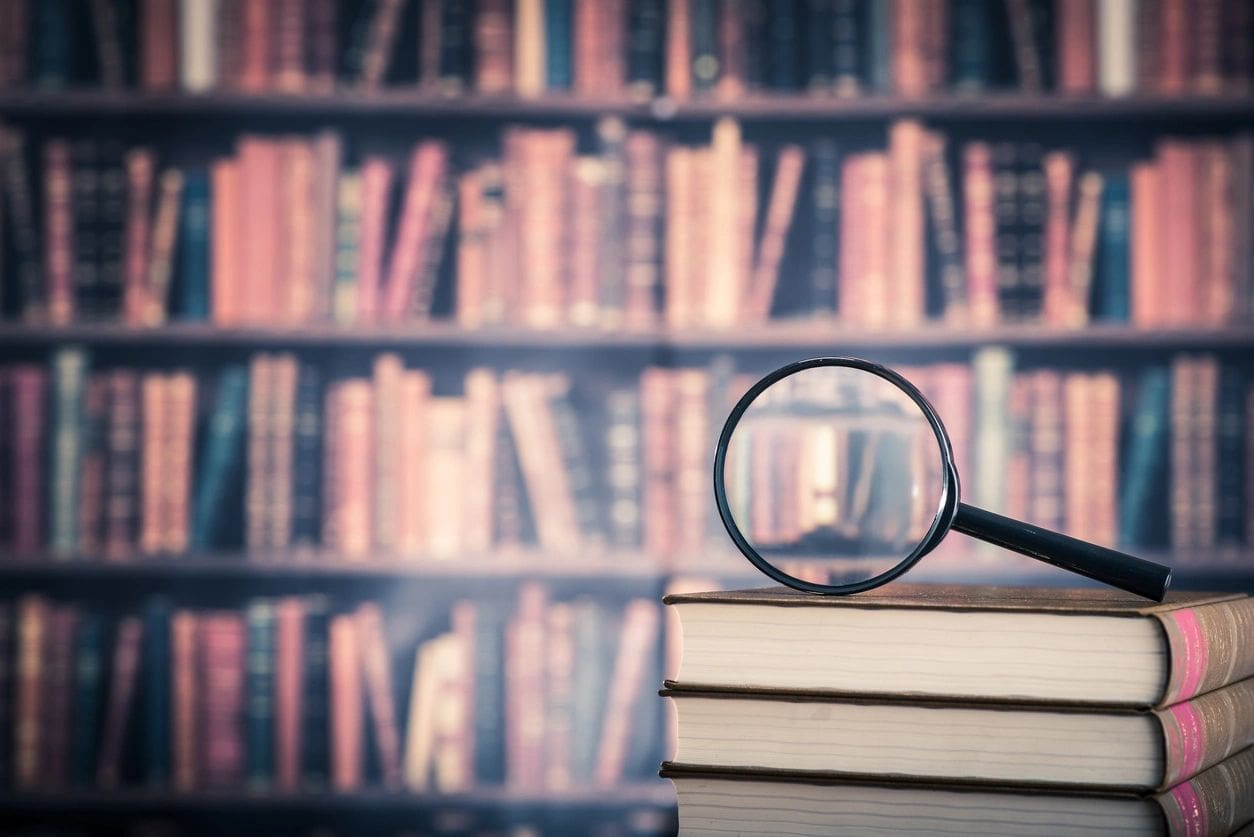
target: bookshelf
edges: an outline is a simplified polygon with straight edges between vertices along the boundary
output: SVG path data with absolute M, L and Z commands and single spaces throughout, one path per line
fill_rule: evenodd
M 174 791 L 172 773 L 191 745 L 164 748 L 162 734 L 143 724 L 139 712 L 180 698 L 145 679 L 152 644 L 142 641 L 118 762 L 123 777 L 116 788 L 45 766 L 15 783 L 13 713 L 0 698 L 0 823 L 44 827 L 85 821 L 89 828 L 123 827 L 137 818 L 226 831 L 240 823 L 290 834 L 338 821 L 354 833 L 503 833 L 514 826 L 538 833 L 662 834 L 674 828 L 673 793 L 653 772 L 665 739 L 661 715 L 650 711 L 672 643 L 660 606 L 645 612 L 672 584 L 760 585 L 765 582 L 730 546 L 711 516 L 707 448 L 712 432 L 744 383 L 776 365 L 810 354 L 860 354 L 919 374 L 962 449 L 964 497 L 989 506 L 1001 472 L 1032 473 L 1032 488 L 1061 504 L 1076 476 L 1067 471 L 1063 386 L 1093 373 L 1117 379 L 1119 403 L 1112 416 L 1075 400 L 1071 408 L 1113 435 L 1117 462 L 1105 470 L 1094 503 L 1112 517 L 1125 507 L 1124 467 L 1132 457 L 1138 421 L 1158 421 L 1154 482 L 1175 468 L 1190 471 L 1189 489 L 1153 491 L 1149 519 L 1125 524 L 1143 541 L 1120 546 L 1176 565 L 1178 586 L 1254 590 L 1254 515 L 1224 504 L 1224 496 L 1254 497 L 1254 458 L 1234 469 L 1232 453 L 1254 450 L 1254 230 L 1213 221 L 1215 207 L 1254 195 L 1254 66 L 1241 33 L 1254 36 L 1254 18 L 1235 3 L 1201 0 L 1198 16 L 1211 23 L 1173 31 L 1167 21 L 1151 21 L 1152 43 L 1218 59 L 1178 68 L 1179 50 L 1134 73 L 1146 22 L 1088 19 L 1088 42 L 1050 33 L 1049 15 L 1073 15 L 1087 4 L 1025 0 L 1039 18 L 1034 43 L 1010 42 L 1004 8 L 969 0 L 103 0 L 0 3 L 0 422 L 15 422 L 13 371 L 39 382 L 23 403 L 44 405 L 47 426 L 22 463 L 44 462 L 34 538 L 15 546 L 13 514 L 0 515 L 0 582 L 11 592 L 0 608 L 0 697 L 19 681 L 20 608 L 35 599 L 51 636 L 67 615 L 105 626 L 94 709 L 110 707 L 115 628 L 125 620 L 207 613 L 247 648 L 268 646 L 249 619 L 293 601 L 329 602 L 331 618 L 366 632 L 362 607 L 378 605 L 387 640 L 363 642 L 358 657 L 385 649 L 385 665 L 355 659 L 361 682 L 341 703 L 354 704 L 361 740 L 342 745 L 361 768 L 340 786 L 322 772 L 302 791 L 250 782 L 275 754 L 259 745 L 246 709 L 237 728 L 245 757 L 227 786 Z M 374 406 L 386 398 L 380 361 L 464 418 L 473 410 L 471 374 L 492 380 L 501 444 L 477 433 L 447 433 L 456 421 L 444 421 L 440 490 L 489 493 L 493 516 L 511 495 L 513 522 L 491 519 L 487 544 L 450 525 L 441 548 L 392 549 L 372 518 L 350 543 L 326 524 L 331 470 L 369 461 L 353 478 L 393 490 L 401 483 L 382 443 L 342 439 L 345 417 L 369 400 L 372 433 L 393 433 L 407 409 Z M 67 520 L 65 498 L 55 499 L 58 434 L 88 419 L 57 421 L 67 378 L 59 370 L 82 363 L 84 382 L 98 373 L 144 380 L 189 372 L 191 428 L 168 459 L 143 452 L 145 407 L 137 399 L 121 435 L 133 434 L 130 483 L 133 505 L 121 554 L 49 537 Z M 264 312 L 236 276 L 241 299 L 219 308 L 211 233 L 195 242 L 202 257 L 193 271 L 181 214 L 157 321 L 103 296 L 148 285 L 156 241 L 133 246 L 144 257 L 139 275 L 79 294 L 90 272 L 46 270 L 33 296 L 20 273 L 28 260 L 50 269 L 62 254 L 47 239 L 66 220 L 74 234 L 157 237 L 162 174 L 184 173 L 180 212 L 192 203 L 191 176 L 212 185 L 215 166 L 233 167 L 236 185 L 264 182 L 265 214 L 237 195 L 232 211 L 243 220 L 239 241 L 255 257 L 257 241 L 304 238 L 283 258 L 260 270 Z M 1017 320 L 1010 303 L 1045 291 L 1019 274 L 981 287 L 998 311 L 978 322 L 962 319 L 977 289 L 955 293 L 941 267 L 969 278 L 969 253 L 986 246 L 997 266 L 1039 268 L 1050 257 L 1019 245 L 1049 247 L 1044 221 L 1035 225 L 1010 198 L 987 206 L 989 241 L 967 238 L 968 151 L 1008 149 L 1026 157 L 986 169 L 988 189 L 1034 194 L 1032 212 L 1045 209 L 1051 187 L 1032 180 L 1056 152 L 1067 159 L 1068 179 L 1061 198 L 1067 298 L 1083 315 L 1046 310 L 1045 300 Z M 1132 297 L 1144 270 L 1135 263 L 1135 216 L 1122 241 L 1103 237 L 1118 212 L 1136 215 L 1137 171 L 1161 185 L 1191 166 L 1201 183 L 1250 165 L 1246 184 L 1217 202 L 1218 185 L 1188 194 L 1196 204 L 1183 246 L 1169 218 L 1151 232 L 1187 254 L 1171 251 L 1172 287 L 1181 264 L 1192 264 L 1193 291 L 1161 294 L 1153 313 Z M 388 172 L 376 196 L 379 287 L 382 297 L 406 224 L 408 191 L 418 191 L 416 151 L 439 156 L 440 176 L 429 185 L 449 202 L 442 232 L 433 208 L 412 237 L 428 295 L 421 312 L 361 313 L 364 211 L 339 204 L 347 180 L 364 192 L 367 163 Z M 193 519 L 215 416 L 235 419 L 229 474 L 217 495 L 227 508 L 206 542 L 142 545 L 143 494 L 180 475 Z M 54 216 L 48 148 L 70 156 L 66 178 L 92 170 L 74 155 L 85 138 L 109 149 L 96 173 L 129 177 L 142 149 L 148 211 Z M 454 696 L 441 710 L 463 718 L 435 737 L 446 747 L 417 785 L 447 783 L 453 790 L 407 790 L 386 774 L 380 714 L 396 720 L 405 749 L 410 696 L 425 687 Z M 278 28 L 219 18 L 227 52 L 206 84 L 203 34 L 173 29 L 178 19 L 116 21 L 117 27 L 84 16 L 101 10 L 248 8 Z M 1058 585 L 1075 580 L 1036 566 L 957 550 L 919 564 L 921 578 Z M 595 790 L 571 782 L 572 760 L 591 771 L 589 753 L 572 756 L 572 725 L 584 733 L 611 723 L 595 714 L 616 700 L 618 735 L 655 744 L 658 752 L 594 753 L 620 766 Z M 246 393 L 274 384 L 257 362 L 295 367 L 300 382 L 312 370 L 311 398 L 277 396 L 255 414 L 248 400 L 222 407 L 228 373 L 243 376 Z M 520 450 L 530 420 L 502 404 L 506 379 L 557 382 L 527 404 L 555 423 L 553 450 Z M 458 307 L 474 290 L 459 246 L 485 240 L 480 257 L 513 283 L 491 316 Z M 597 532 L 576 501 L 582 488 L 569 492 L 577 538 L 539 529 L 552 516 L 553 471 L 593 481 Z M 747 291 L 772 233 L 781 249 L 763 311 L 745 299 L 719 296 L 720 323 L 707 312 L 723 274 L 734 273 Z M 518 14 L 542 9 L 569 18 L 566 30 L 544 31 L 542 84 L 535 85 L 535 29 L 519 35 Z M 285 270 L 327 293 L 298 316 L 279 310 Z M 625 324 L 625 265 L 649 267 L 643 317 Z M 770 206 L 781 187 L 784 151 L 799 147 L 805 155 L 782 223 Z M 0 443 L 0 501 L 21 496 L 15 447 Z M 1163 375 L 1194 386 L 1191 400 L 1146 403 L 1145 391 Z M 610 690 L 610 664 L 639 663 L 638 687 L 629 700 Z M 46 39 L 20 44 L 11 33 L 69 33 L 86 45 L 82 54 L 56 52 Z M 286 189 L 314 158 L 312 181 L 324 191 L 309 210 Z M 883 9 L 932 11 L 885 42 Z M 555 738 L 557 776 L 547 776 L 544 746 L 513 730 L 537 726 Z M 847 210 L 910 193 L 905 216 Z M 250 698 L 265 691 L 264 666 L 243 658 L 243 684 Z M 673 15 L 691 11 L 691 52 L 669 39 Z M 802 25 L 806 15 L 856 17 L 856 38 L 846 29 Z M 1080 182 L 1087 174 L 1117 186 L 1082 207 Z M 850 241 L 880 241 L 882 250 L 846 266 Z M 1029 497 L 999 498 L 1023 504 L 1025 517 L 1063 513 Z M 632 523 L 613 529 L 613 502 L 630 494 Z M 30 191 L 32 250 L 13 199 Z M 634 483 L 614 487 L 615 454 L 635 466 Z M 468 702 L 477 687 L 501 690 L 495 710 Z M 634 439 L 616 454 L 606 431 L 618 421 Z M 562 286 L 556 306 L 530 278 L 542 274 Z M 430 475 L 431 459 L 395 457 L 402 469 Z M 1112 541 L 1125 534 L 1122 517 L 1088 536 Z M 483 757 L 465 739 L 500 738 L 500 749 Z M 311 415 L 317 428 L 301 443 L 289 425 Z M 653 143 L 630 165 L 623 137 Z M 1053 414 L 1023 392 L 1059 392 Z M 937 24 L 981 32 L 988 51 Z M 471 471 L 472 451 L 493 450 L 490 468 Z M 617 8 L 627 16 L 588 26 L 599 8 Z M 334 406 L 324 396 L 351 381 L 356 392 Z M 108 43 L 135 57 L 105 68 Z M 431 64 L 429 14 L 444 40 Z M 463 188 L 478 196 L 480 218 L 464 210 Z M 836 58 L 837 40 L 860 56 L 853 66 Z M 628 418 L 610 418 L 612 397 L 626 398 Z M 329 10 L 340 16 L 328 26 L 300 16 Z M 1120 43 L 1121 67 L 1095 60 Z M 836 224 L 855 215 L 875 216 L 875 226 Z M 351 302 L 343 312 L 334 289 L 346 281 Z M 687 174 L 671 175 L 672 158 L 687 156 Z M 441 777 L 439 762 L 450 759 L 464 772 Z M 457 624 L 472 610 L 482 635 Z M 215 654 L 229 656 L 240 648 L 216 639 Z M 572 624 L 597 632 L 579 646 Z M 687 249 L 667 250 L 682 225 Z M 556 660 L 535 651 L 549 637 Z M 749 211 L 718 211 L 717 220 L 700 203 Z M 328 687 L 311 685 L 306 694 L 327 697 Z M 833 64 L 809 56 L 830 49 Z

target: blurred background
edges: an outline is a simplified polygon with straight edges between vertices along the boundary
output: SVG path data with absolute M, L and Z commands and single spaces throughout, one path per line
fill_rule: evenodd
M 674 669 L 679 642 L 659 600 L 665 591 L 764 585 L 720 529 L 709 484 L 714 441 L 729 408 L 758 375 L 812 355 L 858 355 L 896 366 L 929 395 L 952 435 L 966 501 L 1173 564 L 1177 586 L 1254 589 L 1254 96 L 1254 4 L 1229 0 L 0 0 L 0 784 L 3 834 L 658 834 L 675 829 L 673 790 L 655 775 L 670 733 L 658 686 Z M 1058 584 L 1076 579 L 954 536 L 910 579 Z

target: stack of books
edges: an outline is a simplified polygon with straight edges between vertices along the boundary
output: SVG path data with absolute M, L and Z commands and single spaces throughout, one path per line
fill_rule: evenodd
M 771 833 L 1121 834 L 1228 835 L 1254 820 L 1254 599 L 1240 594 L 1173 593 L 1160 605 L 1115 591 L 893 584 L 866 595 L 825 598 L 784 589 L 668 595 L 684 631 L 678 679 L 665 684 L 678 716 L 677 750 L 661 771 L 675 782 L 682 834 Z

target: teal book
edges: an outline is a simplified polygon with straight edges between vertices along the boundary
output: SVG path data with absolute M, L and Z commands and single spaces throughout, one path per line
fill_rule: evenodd
M 994 4 L 998 0 L 954 0 L 951 8 L 952 30 L 950 49 L 951 82 L 956 91 L 971 92 L 986 90 L 994 85 L 996 60 L 994 53 L 996 18 Z
M 245 686 L 246 773 L 249 786 L 254 789 L 265 789 L 274 778 L 274 741 L 275 691 L 274 687 L 275 629 L 275 608 L 272 601 L 265 599 L 255 599 L 248 604 L 245 614 L 247 628 Z
M 804 54 L 804 47 L 801 41 L 799 9 L 794 0 L 778 0 L 769 5 L 766 27 L 769 41 L 767 59 L 768 68 L 767 73 L 768 84 L 773 90 L 794 91 L 800 87 L 800 60 Z M 697 10 L 694 5 L 692 13 L 694 37 L 697 30 Z
M 232 478 L 242 462 L 247 394 L 247 372 L 242 366 L 230 366 L 221 373 L 216 400 L 200 454 L 200 472 L 194 495 L 191 545 L 193 549 L 206 550 L 217 544 L 225 520 L 229 518 L 227 506 L 230 499 Z
M 71 556 L 78 549 L 79 477 L 84 441 L 84 390 L 88 365 L 87 353 L 81 348 L 68 347 L 57 350 L 52 359 L 52 421 L 49 472 L 49 544 L 53 553 L 61 557 Z
M 1147 546 L 1157 541 L 1162 520 L 1166 517 L 1163 487 L 1166 478 L 1169 434 L 1170 382 L 1169 373 L 1165 368 L 1156 367 L 1146 371 L 1142 376 L 1135 406 L 1131 415 L 1119 503 L 1119 542 L 1126 547 Z
M 889 2 L 878 1 L 868 3 L 866 23 L 866 76 L 868 87 L 873 93 L 886 94 L 891 93 L 893 88 L 892 71 L 892 23 L 891 16 L 893 4 Z
M 100 730 L 100 709 L 102 697 L 102 661 L 104 638 L 101 620 L 98 614 L 86 612 L 81 615 L 78 627 L 74 664 L 73 728 L 71 741 L 72 753 L 72 782 L 79 787 L 91 787 L 95 782 L 98 757 L 98 737 Z
M 483 606 L 476 609 L 473 670 L 473 716 L 474 732 L 473 775 L 476 783 L 490 784 L 505 781 L 505 689 L 503 663 L 504 657 L 504 632 L 509 609 L 506 605 L 495 606 Z
M 69 0 L 40 0 L 30 5 L 33 18 L 30 65 L 30 76 L 35 86 L 43 88 L 64 88 L 74 80 L 73 29 L 74 4 Z
M 546 86 L 550 90 L 568 91 L 572 86 L 573 78 L 572 0 L 544 0 L 544 18 Z
M 835 57 L 835 28 L 833 24 L 834 6 L 833 0 L 805 0 L 804 9 L 805 56 L 806 66 L 805 76 L 807 89 L 812 93 L 825 94 L 831 90 Z
M 572 775 L 587 777 L 596 775 L 598 751 L 601 739 L 604 712 L 608 702 L 608 689 L 617 650 L 617 620 L 598 601 L 585 597 L 574 601 L 573 608 L 574 663 L 574 693 L 576 697 L 572 710 L 571 737 L 574 744 L 572 754 Z
M 1245 541 L 1245 518 L 1249 493 L 1254 487 L 1246 483 L 1244 473 L 1249 454 L 1246 450 L 1246 403 L 1245 380 L 1242 369 L 1225 364 L 1220 371 L 1218 400 L 1217 429 L 1218 462 L 1217 523 L 1218 540 L 1221 546 L 1240 548 Z
M 211 207 L 210 180 L 205 169 L 192 169 L 184 172 L 184 188 L 179 229 L 178 256 L 178 273 L 180 285 L 178 314 L 181 319 L 197 321 L 208 320 L 209 310 L 211 264 Z
M 663 0 L 633 0 L 628 6 L 628 31 L 627 76 L 629 86 L 633 92 L 648 96 L 656 95 L 663 87 L 663 66 L 665 19 L 665 6 Z M 569 9 L 569 0 L 556 0 L 559 5 L 564 3 Z M 555 0 L 548 0 L 551 6 Z
M 330 614 L 329 600 L 324 596 L 309 596 L 305 601 L 304 688 L 304 701 L 302 769 L 303 781 L 307 788 L 316 790 L 325 788 L 328 780 L 330 751 L 329 736 L 329 698 L 328 637 Z
M 1117 171 L 1104 174 L 1099 229 L 1096 311 L 1099 319 L 1126 323 L 1130 315 L 1130 219 L 1128 175 L 1126 171 Z
M 169 666 L 170 608 L 169 602 L 162 598 L 153 598 L 146 604 L 144 614 L 142 675 L 143 679 L 143 771 L 146 782 L 152 787 L 163 787 L 169 782 L 171 745 L 170 726 L 171 675 Z

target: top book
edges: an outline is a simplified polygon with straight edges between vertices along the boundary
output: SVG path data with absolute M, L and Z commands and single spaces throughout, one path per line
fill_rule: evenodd
M 1254 600 L 1242 594 L 1173 592 L 1159 605 L 1117 590 L 893 584 L 848 598 L 819 596 L 781 588 L 668 595 L 663 601 L 676 608 L 683 631 L 683 653 L 677 681 L 687 688 L 808 691 L 885 696 L 908 696 L 1143 707 L 1165 707 L 1254 675 Z

